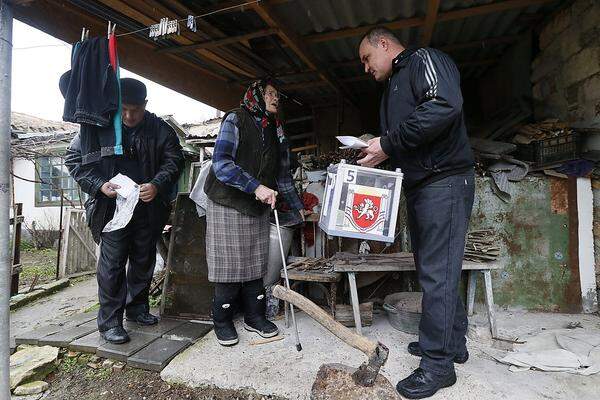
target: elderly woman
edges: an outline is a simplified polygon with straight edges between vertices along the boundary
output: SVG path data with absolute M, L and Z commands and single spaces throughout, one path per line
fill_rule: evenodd
M 207 223 L 206 246 L 209 280 L 215 284 L 212 313 L 217 340 L 221 345 L 230 346 L 238 343 L 238 336 L 232 320 L 236 303 L 244 312 L 244 328 L 266 338 L 276 336 L 279 328 L 265 317 L 265 293 L 262 279 L 267 269 L 270 226 L 269 222 L 270 212 L 275 206 L 278 193 L 282 195 L 288 204 L 303 215 L 303 205 L 293 186 L 290 170 L 290 154 L 288 142 L 284 135 L 283 128 L 277 116 L 279 96 L 275 87 L 268 81 L 256 81 L 248 88 L 242 100 L 240 107 L 229 112 L 224 116 L 214 149 L 212 168 L 207 178 L 204 188 L 208 198 L 206 219 Z

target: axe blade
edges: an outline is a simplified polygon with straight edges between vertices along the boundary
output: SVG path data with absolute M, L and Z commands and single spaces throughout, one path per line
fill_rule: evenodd
M 368 361 L 361 365 L 352 376 L 355 383 L 359 385 L 368 387 L 373 386 L 381 368 L 387 360 L 389 353 L 389 349 L 379 341 L 377 347 L 377 348 L 369 357 Z

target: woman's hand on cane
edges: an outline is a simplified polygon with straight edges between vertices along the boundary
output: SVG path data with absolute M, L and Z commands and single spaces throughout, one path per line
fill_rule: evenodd
M 270 205 L 272 209 L 275 209 L 276 204 L 277 192 L 263 185 L 259 185 L 255 191 L 255 198 L 263 203 Z

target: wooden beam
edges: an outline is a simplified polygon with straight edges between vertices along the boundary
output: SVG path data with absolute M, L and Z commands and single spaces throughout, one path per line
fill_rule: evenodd
M 354 28 L 348 28 L 322 33 L 310 34 L 303 37 L 306 40 L 315 43 L 356 36 L 364 34 L 374 27 L 383 26 L 393 30 L 399 30 L 412 27 L 419 27 L 425 25 L 425 18 L 414 17 L 412 18 L 407 18 L 385 23 L 372 24 Z M 553 2 L 556 0 L 507 0 L 486 5 L 478 6 L 440 13 L 438 15 L 437 22 L 461 19 L 469 17 L 531 6 Z
M 263 59 L 257 56 L 254 52 L 249 49 L 249 45 L 243 45 L 242 43 L 247 43 L 247 41 L 237 44 L 232 44 L 231 49 L 220 47 L 219 54 L 227 55 L 237 62 L 242 63 L 244 59 L 256 65 L 261 71 L 260 75 L 264 75 L 263 70 L 271 74 L 269 66 Z M 206 18 L 198 18 L 196 21 L 198 33 L 203 33 L 208 36 L 203 40 L 215 40 L 224 39 L 228 36 L 224 32 L 207 21 Z M 181 16 L 190 15 L 204 15 L 208 13 L 204 12 L 198 12 L 184 4 L 179 0 L 172 0 L 167 3 L 168 6 Z M 219 2 L 220 9 L 226 8 L 226 12 L 243 10 L 245 7 L 230 8 L 238 4 L 246 4 L 248 1 L 242 3 L 238 2 L 227 5 Z M 254 67 L 249 68 L 254 70 Z
M 166 55 L 160 56 L 154 53 L 155 44 L 136 35 L 129 35 L 119 38 L 119 60 L 122 67 L 164 86 L 209 105 L 221 109 L 229 109 L 240 103 L 239 99 L 243 94 L 243 88 L 236 84 L 227 82 L 226 78 L 191 61 L 176 55 Z M 38 0 L 25 7 L 14 6 L 15 18 L 46 33 L 69 43 L 73 43 L 79 40 L 83 26 L 91 30 L 91 35 L 106 35 L 106 21 L 65 0 Z M 193 81 L 200 81 L 203 85 L 189 85 Z
M 372 28 L 382 26 L 392 30 L 399 30 L 412 27 L 422 26 L 424 22 L 424 19 L 420 17 L 416 17 L 412 18 L 408 18 L 390 22 L 378 24 L 373 24 L 360 27 L 343 29 L 322 33 L 310 34 L 302 37 L 312 43 L 317 43 L 339 39 L 348 37 L 352 37 L 362 35 L 368 32 Z
M 480 6 L 466 8 L 459 10 L 450 11 L 439 14 L 438 21 L 447 21 L 461 19 L 481 15 L 511 10 L 519 8 L 523 8 L 534 5 L 541 5 L 545 3 L 556 2 L 553 0 L 505 0 L 507 1 L 497 2 Z
M 272 28 L 270 28 L 242 35 L 229 37 L 217 40 L 203 42 L 173 47 L 157 49 L 157 52 L 162 53 L 174 53 L 187 52 L 199 49 L 207 49 L 224 46 L 231 44 L 240 42 L 251 39 L 277 34 L 279 30 Z
M 131 5 L 131 1 L 127 3 L 121 0 L 98 0 L 103 4 L 147 26 L 158 23 L 160 18 L 151 16 L 148 14 L 157 9 L 153 7 L 144 12 L 137 8 Z M 252 72 L 248 71 L 210 51 L 205 49 L 201 49 L 196 51 L 201 57 L 218 64 L 240 75 L 251 77 L 256 75 Z M 193 41 L 189 39 L 189 33 L 183 31 L 181 35 L 174 35 L 173 40 L 183 45 L 193 44 Z M 144 1 L 135 3 L 138 8 L 150 7 L 149 2 Z M 163 15 L 175 19 L 177 15 L 169 12 Z M 164 12 L 168 10 L 159 10 Z
M 499 37 L 467 42 L 446 45 L 438 48 L 439 49 L 446 52 L 451 52 L 471 48 L 484 48 L 497 45 L 513 43 L 523 38 L 523 35 L 510 35 L 508 36 L 503 36 Z
M 510 35 L 480 40 L 447 45 L 438 47 L 433 46 L 438 49 L 447 52 L 451 52 L 471 48 L 485 48 L 487 47 L 515 42 L 523 38 L 523 35 Z M 329 68 L 339 68 L 357 66 L 361 64 L 359 58 L 327 64 Z
M 440 2 L 440 0 L 428 0 L 427 8 L 427 12 L 422 30 L 420 42 L 421 47 L 425 47 L 429 46 L 437 20 Z
M 318 61 L 312 55 L 303 41 L 301 37 L 291 30 L 281 19 L 277 17 L 269 3 L 263 2 L 252 5 L 254 9 L 261 18 L 272 28 L 279 29 L 279 35 L 284 42 L 292 49 L 309 68 L 318 71 L 319 77 L 341 94 L 345 95 L 350 99 L 352 99 L 350 92 L 340 85 L 330 73 L 320 66 Z

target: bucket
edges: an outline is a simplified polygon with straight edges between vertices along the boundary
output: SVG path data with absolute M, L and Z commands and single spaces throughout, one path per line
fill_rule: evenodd
M 278 240 L 277 225 L 270 223 L 270 230 L 269 253 L 267 271 L 263 281 L 265 287 L 273 284 L 279 281 L 282 265 L 281 253 Z M 280 225 L 281 235 L 284 253 L 287 257 L 291 246 L 294 234 L 294 229 L 286 227 Z
M 389 295 L 385 297 L 383 307 L 387 314 L 390 324 L 396 329 L 403 332 L 411 334 L 418 334 L 419 330 L 419 325 L 422 313 L 421 310 L 422 292 L 397 292 Z

